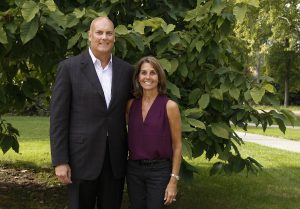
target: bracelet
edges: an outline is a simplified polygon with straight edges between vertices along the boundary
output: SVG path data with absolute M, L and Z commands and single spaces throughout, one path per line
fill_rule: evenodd
M 178 182 L 180 179 L 180 177 L 179 176 L 174 174 L 175 173 L 171 173 L 171 177 L 174 177 Z

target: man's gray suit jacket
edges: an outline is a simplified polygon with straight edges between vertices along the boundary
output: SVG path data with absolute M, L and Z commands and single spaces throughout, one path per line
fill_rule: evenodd
M 55 83 L 53 89 L 51 100 L 50 125 L 50 137 L 52 162 L 53 166 L 69 163 L 71 167 L 71 173 L 73 178 L 91 180 L 97 178 L 101 171 L 105 154 L 106 144 L 108 142 L 109 151 L 113 174 L 117 178 L 121 178 L 125 176 L 127 152 L 127 134 L 125 116 L 126 104 L 131 95 L 133 70 L 131 65 L 114 56 L 112 58 L 112 86 L 111 99 L 108 109 L 105 100 L 104 93 L 88 51 L 81 54 L 62 61 L 59 65 Z

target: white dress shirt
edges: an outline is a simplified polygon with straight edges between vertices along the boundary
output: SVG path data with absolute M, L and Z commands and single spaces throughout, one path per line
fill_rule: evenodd
M 111 99 L 111 95 L 112 77 L 112 55 L 108 64 L 103 68 L 101 65 L 101 61 L 96 58 L 93 54 L 90 48 L 89 49 L 89 53 L 92 59 L 97 75 L 102 87 L 104 94 L 107 107 L 108 107 Z

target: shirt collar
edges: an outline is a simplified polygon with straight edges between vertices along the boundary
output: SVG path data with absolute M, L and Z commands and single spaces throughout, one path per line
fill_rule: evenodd
M 93 64 L 95 64 L 97 60 L 98 60 L 101 65 L 101 61 L 96 58 L 93 53 L 91 49 L 89 47 L 89 53 L 92 59 Z M 112 53 L 110 56 L 110 60 L 108 64 L 108 65 L 112 63 Z

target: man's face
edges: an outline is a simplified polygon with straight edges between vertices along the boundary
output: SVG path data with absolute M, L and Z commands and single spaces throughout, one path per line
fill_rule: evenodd
M 112 51 L 114 44 L 115 40 L 115 36 L 114 27 L 111 21 L 105 18 L 101 18 L 94 20 L 92 24 L 89 32 L 89 36 L 90 46 L 92 51 L 97 54 L 102 53 L 106 53 L 110 54 Z

